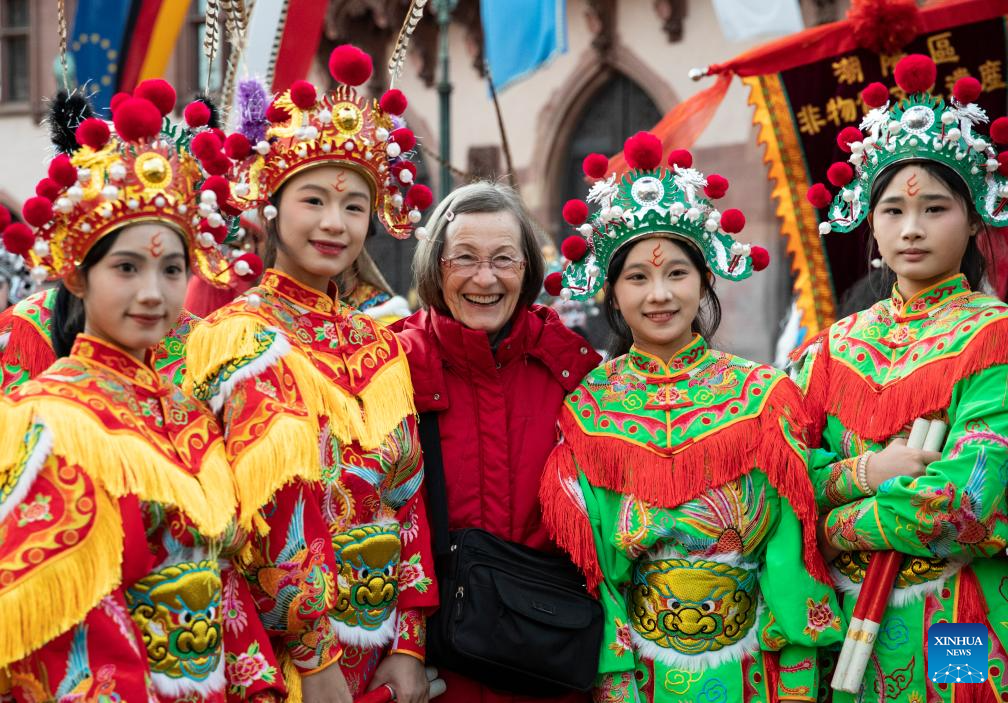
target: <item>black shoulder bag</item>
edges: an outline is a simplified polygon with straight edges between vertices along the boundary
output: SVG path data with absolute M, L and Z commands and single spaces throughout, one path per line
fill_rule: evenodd
M 571 691 L 588 691 L 596 679 L 603 628 L 603 612 L 600 604 L 587 592 L 583 575 L 566 556 L 548 554 L 498 537 L 480 528 L 466 528 L 449 533 L 446 491 L 437 414 L 428 412 L 420 414 L 419 431 L 424 457 L 429 510 L 440 595 L 440 608 L 428 621 L 427 659 L 432 665 L 454 671 L 490 687 L 522 694 L 545 697 Z

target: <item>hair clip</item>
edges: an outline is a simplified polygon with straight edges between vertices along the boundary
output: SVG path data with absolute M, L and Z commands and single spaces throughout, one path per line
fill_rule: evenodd
M 455 217 L 455 214 L 450 208 L 445 211 L 444 215 L 445 219 L 449 222 L 453 221 Z

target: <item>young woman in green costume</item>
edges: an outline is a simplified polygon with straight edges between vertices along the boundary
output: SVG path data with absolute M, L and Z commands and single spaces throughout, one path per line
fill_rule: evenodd
M 597 180 L 587 199 L 600 207 L 590 218 L 584 202 L 570 201 L 564 208 L 565 219 L 580 230 L 561 247 L 570 264 L 547 284 L 565 298 L 592 296 L 606 280 L 608 317 L 617 335 L 613 358 L 589 374 L 568 397 L 559 423 L 562 436 L 546 467 L 540 494 L 546 524 L 599 592 L 606 620 L 595 700 L 633 702 L 814 700 L 817 686 L 817 647 L 839 641 L 843 625 L 825 567 L 815 547 L 815 503 L 807 473 L 801 396 L 792 382 L 778 370 L 709 348 L 708 341 L 721 317 L 712 276 L 739 281 L 767 264 L 766 250 L 734 241 L 745 220 L 739 210 L 718 211 L 711 201 L 725 195 L 727 180 L 694 170 L 689 152 L 672 151 L 664 168 L 660 140 L 643 132 L 627 140 L 624 153 L 631 170 L 620 179 L 609 177 L 606 157 L 594 154 L 585 161 L 585 173 Z
M 1008 305 L 979 291 L 984 279 L 984 262 L 977 239 L 987 235 L 985 224 L 1008 225 L 1006 154 L 999 155 L 976 130 L 988 118 L 975 103 L 981 84 L 970 77 L 957 82 L 949 103 L 929 94 L 937 72 L 930 58 L 911 54 L 897 65 L 894 78 L 909 97 L 890 106 L 888 88 L 878 82 L 862 94 L 870 110 L 860 128 L 846 128 L 837 141 L 852 157 L 831 167 L 831 181 L 841 189 L 833 201 L 822 184 L 810 189 L 809 200 L 829 213 L 820 231 L 849 232 L 866 220 L 894 284 L 885 300 L 835 323 L 796 354 L 795 377 L 804 391 L 823 446 L 813 457 L 811 474 L 823 517 L 822 536 L 848 615 L 861 594 L 867 563 L 874 552 L 896 550 L 903 558 L 858 695 L 834 691 L 833 701 L 1002 701 L 1008 699 L 1008 585 L 1006 489 L 1008 474 Z M 986 670 L 960 676 L 961 684 L 928 661 L 928 628 L 937 623 L 986 624 L 989 648 Z M 940 453 L 906 447 L 907 431 L 916 418 L 945 421 L 949 432 Z M 1008 143 L 1008 118 L 994 121 L 990 137 L 996 143 Z

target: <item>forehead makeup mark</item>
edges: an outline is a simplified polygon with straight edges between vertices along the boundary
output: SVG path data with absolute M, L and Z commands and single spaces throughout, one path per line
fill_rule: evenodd
M 917 173 L 913 172 L 907 179 L 905 185 L 905 191 L 908 197 L 915 197 L 921 190 L 918 180 Z
M 332 187 L 336 192 L 341 193 L 345 191 L 347 187 L 346 180 L 346 174 L 341 171 L 337 174 L 335 182 L 331 184 Z
M 150 255 L 155 259 L 160 258 L 164 251 L 164 245 L 162 241 L 162 232 L 155 232 L 151 238 L 148 248 Z
M 661 249 L 661 242 L 655 244 L 655 246 L 651 254 L 650 262 L 655 268 L 659 268 L 664 261 L 664 255 Z

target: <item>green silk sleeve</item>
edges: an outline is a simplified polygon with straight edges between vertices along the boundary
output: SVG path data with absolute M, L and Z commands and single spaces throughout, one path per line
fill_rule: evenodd
M 856 466 L 860 456 L 843 458 L 826 448 L 810 449 L 809 462 L 809 472 L 816 498 L 817 506 L 820 511 L 828 510 L 870 496 L 859 488 L 855 479 Z
M 844 550 L 896 550 L 907 554 L 930 557 L 989 557 L 1003 552 L 1008 541 L 1005 488 L 1008 481 L 1008 365 L 996 365 L 958 382 L 953 392 L 949 418 L 950 430 L 939 460 L 930 464 L 921 477 L 896 477 L 882 484 L 875 495 L 832 510 L 826 518 L 826 534 L 833 545 Z

